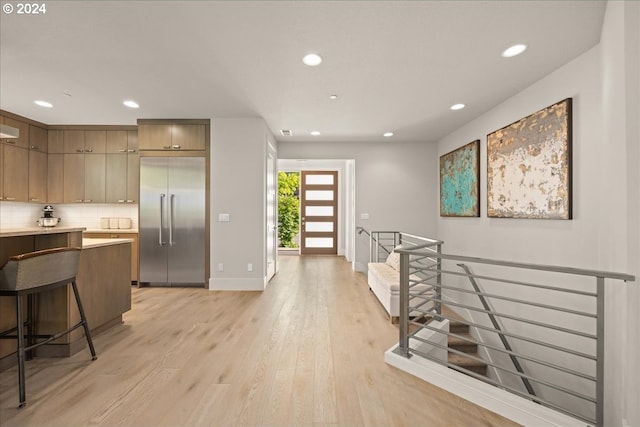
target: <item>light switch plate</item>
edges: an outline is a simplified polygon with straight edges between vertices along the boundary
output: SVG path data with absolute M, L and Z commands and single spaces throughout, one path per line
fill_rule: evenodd
M 360 219 L 363 220 L 368 220 L 369 218 L 369 214 L 367 213 L 361 213 L 360 215 Z
M 218 220 L 220 222 L 229 222 L 230 220 L 230 215 L 227 213 L 219 213 Z

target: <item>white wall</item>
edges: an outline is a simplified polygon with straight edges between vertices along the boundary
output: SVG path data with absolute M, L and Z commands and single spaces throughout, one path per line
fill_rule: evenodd
M 438 142 L 439 156 L 477 138 L 481 138 L 481 219 L 438 218 L 438 238 L 445 240 L 445 252 L 490 258 L 624 272 L 637 275 L 639 271 L 638 229 L 640 220 L 638 196 L 638 81 L 638 3 L 609 1 L 603 27 L 601 44 Z M 486 218 L 486 135 L 540 109 L 568 97 L 573 97 L 573 220 L 557 221 Z M 638 316 L 638 285 L 610 282 L 607 294 L 606 385 L 606 425 L 623 425 L 623 419 L 630 425 L 640 425 L 637 401 L 639 393 L 637 361 L 640 357 L 637 334 Z
M 279 159 L 355 159 L 355 227 L 361 226 L 370 231 L 381 230 L 395 230 L 435 237 L 437 212 L 433 207 L 437 200 L 437 145 L 432 143 L 401 143 L 392 141 L 381 143 L 333 143 L 329 142 L 307 143 L 289 143 L 282 140 L 279 145 Z M 366 271 L 369 254 L 369 241 L 363 234 L 355 237 L 355 268 L 359 271 Z M 360 219 L 361 213 L 369 213 L 369 220 Z
M 267 148 L 269 140 L 276 149 L 278 147 L 261 118 L 220 118 L 212 120 L 211 131 L 211 268 L 210 290 L 263 290 L 265 286 L 266 239 L 265 227 L 266 173 Z M 229 214 L 230 222 L 221 222 L 217 219 L 221 213 Z M 223 271 L 218 270 L 219 263 L 223 263 Z M 253 271 L 248 271 L 248 264 L 252 264 Z

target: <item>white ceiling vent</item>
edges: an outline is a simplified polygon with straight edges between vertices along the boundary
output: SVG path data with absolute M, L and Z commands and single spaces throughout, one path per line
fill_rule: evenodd
M 292 135 L 292 131 L 291 130 L 287 130 L 284 129 L 280 130 L 280 131 L 283 136 L 290 136 Z

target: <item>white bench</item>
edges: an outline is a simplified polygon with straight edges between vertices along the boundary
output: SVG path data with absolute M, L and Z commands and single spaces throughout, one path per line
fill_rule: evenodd
M 368 263 L 368 285 L 389 315 L 392 323 L 396 323 L 399 316 L 399 283 L 400 279 L 399 266 L 399 253 L 392 252 L 385 262 L 372 262 Z M 434 296 L 434 289 L 428 285 L 421 284 L 413 287 L 411 291 L 423 293 L 428 296 Z M 420 308 L 426 310 L 432 309 L 435 304 L 431 301 Z M 420 280 L 415 276 L 411 276 L 411 280 Z M 411 314 L 416 315 L 421 314 L 416 312 Z

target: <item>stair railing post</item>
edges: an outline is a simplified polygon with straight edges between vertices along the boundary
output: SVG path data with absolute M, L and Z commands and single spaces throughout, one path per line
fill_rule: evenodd
M 409 320 L 409 260 L 410 254 L 402 252 L 400 255 L 400 272 L 399 307 L 399 339 L 398 354 L 408 358 L 410 357 L 409 350 L 408 322 Z
M 596 426 L 600 427 L 604 426 L 604 370 L 605 366 L 604 362 L 605 342 L 604 344 L 605 328 L 605 300 L 604 277 L 597 277 L 597 323 L 596 366 Z
M 442 287 L 441 289 L 442 281 L 442 257 L 441 259 L 442 251 L 442 244 L 438 243 L 436 247 L 438 257 L 436 261 L 436 272 L 437 270 L 436 279 L 436 296 L 435 311 L 437 315 L 442 315 L 442 303 L 441 305 L 442 297 Z M 440 318 L 437 319 L 441 320 Z

